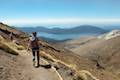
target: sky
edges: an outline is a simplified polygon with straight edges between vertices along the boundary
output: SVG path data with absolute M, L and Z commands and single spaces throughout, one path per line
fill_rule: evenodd
M 0 22 L 2 22 L 10 25 L 19 26 L 30 26 L 47 25 L 55 25 L 53 26 L 60 25 L 70 25 L 95 24 L 119 24 L 120 22 L 120 0 L 0 0 Z

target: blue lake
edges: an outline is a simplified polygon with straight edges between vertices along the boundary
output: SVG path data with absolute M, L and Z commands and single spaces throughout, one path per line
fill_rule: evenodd
M 57 40 L 62 40 L 71 39 L 78 38 L 82 36 L 86 36 L 95 35 L 97 34 L 53 34 L 42 32 L 38 32 L 38 37 L 43 37 L 52 39 Z

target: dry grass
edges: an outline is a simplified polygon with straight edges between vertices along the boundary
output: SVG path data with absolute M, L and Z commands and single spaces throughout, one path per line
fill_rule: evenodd
M 68 69 L 73 70 L 75 71 L 75 75 L 73 76 L 73 80 L 100 80 L 98 79 L 94 76 L 88 71 L 84 70 L 77 70 L 76 67 L 78 67 L 74 64 L 68 64 L 60 60 L 58 60 L 54 58 L 50 55 L 45 53 L 46 52 L 41 51 L 41 57 L 42 57 L 55 63 L 55 65 L 59 66 L 59 64 L 61 64 L 67 67 Z M 55 67 L 55 66 L 54 65 L 54 67 Z
M 4 50 L 6 52 L 14 55 L 18 55 L 18 53 L 14 50 L 5 44 L 0 42 L 0 49 Z
M 55 62 L 56 63 L 60 63 L 70 68 L 75 69 L 76 69 L 76 65 L 74 64 L 68 64 L 60 60 L 54 58 L 50 55 L 46 53 L 43 51 L 42 50 L 40 56 L 44 58 L 49 61 Z
M 89 71 L 83 70 L 79 71 L 78 71 L 74 79 L 72 80 L 100 80 L 98 79 L 92 75 Z
M 5 42 L 6 45 L 16 50 L 24 50 L 26 48 L 24 46 L 16 44 L 17 43 L 11 42 Z

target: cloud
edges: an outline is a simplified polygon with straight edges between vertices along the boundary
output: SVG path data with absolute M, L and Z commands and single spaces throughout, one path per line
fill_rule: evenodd
M 82 18 L 84 19 L 80 18 L 63 18 L 59 19 L 61 18 L 57 19 L 59 18 L 55 19 L 56 18 L 52 19 L 13 19 L 5 20 L 1 21 L 3 22 L 10 25 L 28 25 L 26 24 L 30 25 L 34 25 L 47 24 L 103 24 L 116 23 L 120 23 L 120 19 L 109 19 L 111 18 L 106 19 L 102 18 L 100 19 L 96 18 L 98 19 L 90 19 Z

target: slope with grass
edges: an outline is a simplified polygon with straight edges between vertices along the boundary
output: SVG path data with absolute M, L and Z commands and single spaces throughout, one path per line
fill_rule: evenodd
M 1 70 L 1 72 L 0 76 L 4 76 L 5 79 L 4 79 L 1 77 L 0 78 L 4 80 L 19 80 L 35 80 L 39 79 L 46 80 L 57 80 L 59 77 L 59 79 L 70 80 L 108 80 L 119 80 L 119 77 L 115 75 L 114 76 L 111 72 L 104 70 L 98 69 L 97 65 L 96 67 L 96 62 L 90 59 L 82 57 L 77 54 L 76 54 L 71 51 L 59 46 L 55 44 L 50 44 L 40 39 L 39 42 L 41 46 L 40 51 L 41 51 L 40 56 L 41 56 L 43 60 L 41 62 L 43 65 L 44 61 L 45 61 L 51 65 L 53 67 L 51 71 L 51 69 L 44 69 L 41 67 L 37 69 L 36 69 L 32 67 L 31 56 L 25 51 L 28 41 L 28 35 L 24 33 L 8 26 L 3 24 L 0 24 L 0 26 L 3 28 L 0 28 L 1 41 L 0 41 L 2 45 L 0 49 L 1 50 L 0 54 L 3 57 L 3 53 L 5 53 L 4 58 L 5 60 L 6 58 L 6 62 L 4 62 L 3 58 L 2 58 L 0 58 L 1 63 L 0 64 L 4 69 L 4 65 L 7 65 L 6 69 L 9 69 L 10 71 L 5 70 L 7 75 L 9 75 L 9 76 L 1 75 L 1 74 L 5 74 L 4 73 L 5 72 Z M 11 29 L 14 34 L 14 39 L 17 40 L 17 43 L 9 40 L 9 34 L 11 31 Z M 15 52 L 19 54 L 18 55 L 14 55 Z M 19 31 L 19 34 L 15 32 Z M 11 53 L 12 51 L 12 55 L 7 53 Z M 6 55 L 9 55 L 7 58 Z M 12 56 L 15 56 L 13 59 Z M 9 48 L 10 52 L 8 50 Z M 6 49 L 7 46 L 7 51 Z M 7 59 L 10 58 L 9 60 Z M 21 35 L 19 35 L 20 33 Z M 22 35 L 22 37 L 20 36 Z
M 32 64 L 32 58 L 31 60 L 32 56 L 31 55 L 30 56 L 31 52 L 27 52 L 25 49 L 24 45 L 18 44 L 17 44 L 14 42 L 9 40 L 9 37 L 6 41 L 6 38 L 5 38 L 4 35 L 1 36 L 0 45 L 0 80 L 40 80 L 38 79 L 43 80 L 61 80 L 60 77 L 53 68 L 47 69 L 46 69 L 43 67 L 38 68 L 38 69 L 33 67 Z M 41 59 L 41 63 L 46 65 L 47 64 L 49 63 L 45 63 L 45 60 L 43 59 Z M 2 34 L 3 34 L 6 34 L 8 36 L 7 33 L 4 33 L 2 29 Z M 18 37 L 14 38 L 19 40 L 22 38 L 16 38 Z M 10 32 L 8 29 L 7 32 Z
M 120 69 L 120 59 L 119 61 L 120 55 L 120 41 L 119 30 L 114 30 L 110 32 L 98 37 L 92 38 L 84 38 L 76 40 L 72 40 L 65 43 L 64 44 L 66 48 L 70 50 L 82 57 L 92 61 L 96 63 L 94 66 L 95 66 L 99 69 L 97 70 L 103 70 L 101 71 L 102 73 L 100 74 L 105 75 L 102 79 L 103 80 L 109 75 L 112 75 L 108 77 L 113 77 L 109 79 L 109 78 L 105 80 L 114 80 L 114 77 L 117 80 L 116 78 L 117 76 L 118 80 L 119 80 L 120 76 L 119 76 L 120 71 L 119 67 Z M 69 44 L 69 48 L 68 46 Z

